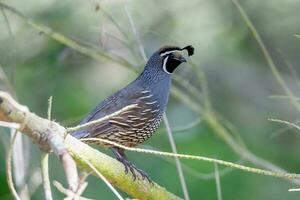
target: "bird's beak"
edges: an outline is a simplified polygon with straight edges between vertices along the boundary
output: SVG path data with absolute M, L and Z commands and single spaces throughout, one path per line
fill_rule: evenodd
M 187 62 L 187 61 L 183 56 L 179 56 L 181 57 L 177 58 L 180 62 Z
M 188 61 L 181 55 L 181 54 L 177 54 L 173 57 L 171 58 L 178 61 L 181 63 L 186 62 Z

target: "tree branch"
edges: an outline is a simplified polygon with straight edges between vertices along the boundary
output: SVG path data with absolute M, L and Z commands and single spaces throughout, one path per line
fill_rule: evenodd
M 63 163 L 69 185 L 69 187 L 72 191 L 76 191 L 78 182 L 77 181 L 77 170 L 74 171 L 74 166 L 66 166 L 66 164 L 72 164 L 69 159 L 73 159 L 68 155 L 71 155 L 75 160 L 78 166 L 87 171 L 92 171 L 86 161 L 90 163 L 114 185 L 131 196 L 138 199 L 158 199 L 167 200 L 180 199 L 180 198 L 169 192 L 164 188 L 155 183 L 150 183 L 146 180 L 143 180 L 140 175 L 137 180 L 133 181 L 132 175 L 130 173 L 126 174 L 124 170 L 124 166 L 116 160 L 102 153 L 83 143 L 70 135 L 63 139 L 67 130 L 57 123 L 40 117 L 31 112 L 25 107 L 16 102 L 10 95 L 0 90 L 0 121 L 12 122 L 22 124 L 26 118 L 26 123 L 22 132 L 27 136 L 44 151 L 54 151 L 60 158 Z M 69 160 L 66 162 L 62 161 Z

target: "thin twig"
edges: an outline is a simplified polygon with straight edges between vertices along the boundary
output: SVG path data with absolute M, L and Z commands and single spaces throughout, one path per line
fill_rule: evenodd
M 47 153 L 42 153 L 41 160 L 41 166 L 42 174 L 43 186 L 45 195 L 45 199 L 47 200 L 51 200 L 53 199 L 52 196 L 50 180 L 49 175 L 49 168 L 48 170 L 49 162 L 49 154 Z M 50 96 L 50 98 L 48 100 L 48 105 L 47 116 L 48 120 L 51 120 L 52 101 L 52 96 Z
M 5 23 L 7 27 L 10 39 L 11 40 L 10 43 L 12 47 L 10 51 L 9 52 L 10 57 L 12 65 L 11 64 L 10 70 L 11 68 L 10 80 L 12 84 L 14 84 L 15 78 L 15 73 L 17 65 L 16 60 L 16 56 L 17 52 L 16 51 L 16 47 L 14 38 L 12 28 L 10 24 L 9 20 L 3 8 L 1 8 L 1 12 L 4 18 Z
M 210 180 L 215 178 L 215 172 L 202 173 L 195 169 L 189 166 L 184 163 L 181 163 L 183 171 L 193 177 L 196 178 L 203 180 Z M 219 171 L 219 175 L 220 177 L 224 176 L 229 173 L 235 170 L 236 169 L 229 167 L 227 167 Z M 152 147 L 154 146 L 148 145 L 141 145 L 142 148 L 150 149 L 153 150 L 160 151 L 162 150 Z M 173 162 L 173 159 L 169 157 L 162 157 L 162 159 L 173 165 L 177 165 Z M 240 160 L 234 163 L 241 164 L 242 164 L 246 161 L 242 160 Z
M 0 127 L 3 127 L 12 129 L 16 130 L 14 129 L 18 129 L 22 126 L 20 124 L 11 122 L 0 121 Z
M 14 187 L 12 175 L 12 170 L 11 163 L 14 146 L 18 133 L 18 132 L 23 130 L 26 125 L 27 121 L 27 119 L 26 114 L 24 120 L 21 124 L 20 128 L 15 130 L 12 137 L 8 150 L 6 161 L 6 169 L 7 181 L 10 189 L 13 195 L 16 200 L 20 200 L 21 199 L 16 191 L 15 187 Z M 19 104 L 18 103 L 14 101 L 15 106 Z M 23 109 L 21 106 L 18 106 L 18 108 L 22 108 Z M 12 100 L 14 99 L 10 98 L 8 99 Z M 6 96 L 8 96 L 7 94 Z
M 77 167 L 75 162 L 71 156 L 67 151 L 67 148 L 63 153 L 59 155 L 60 160 L 62 163 L 64 170 L 66 174 L 66 178 L 68 183 L 69 189 L 71 191 L 75 194 L 78 189 L 79 185 L 79 180 L 77 171 Z
M 141 41 L 139 33 L 137 30 L 130 13 L 128 9 L 127 2 L 128 1 L 124 0 L 124 8 L 129 21 L 135 38 L 137 42 L 139 50 L 144 61 L 148 60 L 147 59 L 147 58 L 144 48 L 143 43 Z
M 292 188 L 287 191 L 291 192 L 299 192 L 300 190 L 300 188 Z
M 300 126 L 297 125 L 291 122 L 290 122 L 283 120 L 278 119 L 274 119 L 270 118 L 272 119 L 268 119 L 269 121 L 281 123 L 288 125 L 295 128 L 300 131 Z
M 84 160 L 88 166 L 93 170 L 91 171 L 94 171 L 98 177 L 102 179 L 105 183 L 116 196 L 119 200 L 124 200 L 124 199 L 118 192 L 105 177 L 92 165 L 89 161 L 84 159 Z
M 79 178 L 79 187 L 76 193 L 78 196 L 81 196 L 88 184 L 88 182 L 86 182 L 86 180 L 90 173 L 82 172 L 81 176 Z
M 270 136 L 270 138 L 274 138 L 287 131 L 293 128 L 291 127 L 293 126 L 283 126 L 285 127 L 281 127 L 277 130 L 273 132 Z M 292 122 L 290 123 L 296 124 L 300 122 L 300 119 L 297 119 Z
M 41 166 L 42 174 L 43 186 L 45 197 L 46 200 L 50 200 L 54 199 L 52 197 L 50 181 L 49 175 L 49 171 L 48 166 L 49 166 L 48 162 L 49 158 L 49 154 L 43 152 L 41 158 Z
M 87 187 L 88 186 L 88 182 L 82 182 L 84 183 L 80 184 L 80 186 L 77 192 L 76 191 L 76 196 L 80 199 L 82 194 Z
M 42 177 L 40 167 L 37 167 L 33 169 L 31 174 L 28 175 L 28 177 L 30 177 L 28 181 L 27 180 L 27 184 L 22 187 L 20 190 L 21 191 L 26 190 L 27 185 L 29 186 L 29 194 L 30 196 L 36 192 L 36 191 L 42 183 Z
M 48 104 L 47 117 L 48 120 L 51 120 L 51 116 L 52 108 L 53 97 L 51 95 L 48 100 Z
M 219 173 L 218 166 L 215 162 L 214 164 L 215 174 L 215 179 L 217 191 L 217 198 L 218 200 L 222 200 L 222 193 L 221 188 L 220 177 Z
M 175 157 L 188 159 L 195 160 L 204 161 L 221 165 L 238 169 L 244 171 L 257 174 L 269 176 L 282 178 L 289 179 L 300 179 L 300 174 L 290 173 L 275 172 L 267 170 L 251 167 L 246 166 L 230 162 L 217 159 L 200 156 L 191 155 L 185 154 L 178 154 L 167 152 L 157 151 L 153 150 L 149 150 L 137 148 L 128 147 L 111 141 L 99 138 L 83 138 L 85 139 L 81 139 L 81 141 L 94 141 L 92 142 L 98 141 L 112 145 L 126 150 L 138 152 L 142 153 L 146 153 L 163 156 Z
M 102 15 L 103 13 L 105 17 L 113 24 L 126 39 L 129 40 L 129 36 L 127 35 L 125 30 L 122 29 L 122 28 L 112 16 L 102 8 L 101 11 Z
M 185 200 L 189 200 L 188 188 L 187 187 L 185 179 L 181 165 L 181 164 L 178 157 L 175 157 L 175 160 L 176 166 L 180 181 Z M 170 141 L 171 147 L 173 153 L 177 154 L 177 150 L 176 145 L 174 139 L 172 135 L 172 132 L 169 124 L 168 119 L 166 116 L 166 114 L 164 114 L 163 117 L 166 128 L 169 141 Z
M 110 183 L 93 165 L 87 160 L 83 158 L 82 158 L 91 169 L 95 172 L 97 176 L 103 180 L 104 182 L 117 197 L 120 200 L 124 200 L 123 198 L 118 192 Z M 128 106 L 127 106 L 119 111 L 117 112 L 119 113 L 114 113 L 103 118 L 102 118 L 99 120 L 92 121 L 93 123 L 92 124 L 104 122 L 102 121 L 106 120 L 112 118 L 112 117 L 117 115 L 123 112 L 128 110 L 128 109 L 136 107 L 136 104 Z M 79 195 L 83 192 L 84 188 L 83 190 L 80 186 L 78 194 L 79 192 Z M 82 128 L 83 128 L 81 125 L 78 130 Z M 90 126 L 86 126 L 84 127 L 89 127 Z M 94 122 L 97 121 L 99 122 Z M 83 124 L 86 125 L 88 124 Z
M 12 175 L 12 169 L 11 164 L 13 149 L 16 138 L 16 137 L 18 133 L 17 129 L 16 129 L 12 137 L 7 154 L 6 161 L 6 170 L 7 182 L 10 190 L 12 194 L 16 200 L 21 200 L 21 199 L 18 194 L 14 186 Z
M 289 96 L 283 95 L 270 95 L 269 98 L 274 99 L 290 99 Z M 296 98 L 295 96 L 295 100 L 300 101 L 300 98 Z
M 49 175 L 49 154 L 43 152 L 41 156 L 41 166 L 42 176 L 43 186 L 45 197 L 46 200 L 51 200 L 53 199 L 51 189 L 51 187 Z M 50 96 L 50 98 L 48 100 L 48 105 L 47 116 L 48 120 L 51 120 L 52 101 L 52 96 Z
M 57 189 L 58 190 L 62 193 L 66 195 L 66 196 L 70 196 L 70 193 L 75 194 L 71 196 L 73 197 L 69 197 L 63 199 L 65 200 L 93 200 L 88 198 L 82 197 L 80 196 L 79 198 L 78 196 L 68 189 L 64 188 L 62 184 L 57 181 L 53 181 L 53 184 Z M 85 188 L 88 185 L 84 185 Z

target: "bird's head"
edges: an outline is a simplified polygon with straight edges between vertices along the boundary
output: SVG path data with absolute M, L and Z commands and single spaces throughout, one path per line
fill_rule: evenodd
M 150 63 L 155 62 L 162 71 L 168 74 L 170 74 L 174 72 L 174 71 L 181 63 L 186 62 L 186 60 L 183 55 L 182 52 L 182 51 L 186 50 L 188 54 L 188 56 L 192 56 L 194 53 L 194 48 L 190 45 L 183 48 L 178 47 L 174 46 L 165 46 L 161 47 L 158 51 L 153 54 L 149 60 Z

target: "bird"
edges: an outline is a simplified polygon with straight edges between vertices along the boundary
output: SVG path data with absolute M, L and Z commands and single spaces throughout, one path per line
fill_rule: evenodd
M 128 147 L 134 147 L 144 142 L 152 136 L 159 126 L 166 108 L 169 96 L 171 84 L 171 75 L 180 64 L 188 61 L 183 56 L 182 51 L 186 50 L 189 56 L 194 55 L 194 48 L 191 44 L 182 48 L 175 46 L 163 46 L 153 53 L 147 62 L 141 74 L 133 81 L 123 88 L 111 95 L 95 107 L 80 123 L 80 125 L 99 119 L 109 115 L 114 116 L 85 129 L 73 132 L 71 135 L 78 139 L 95 138 L 105 139 Z M 131 162 L 127 158 L 123 149 L 113 145 L 102 143 L 100 145 L 111 148 L 115 158 L 123 164 L 125 168 L 125 173 L 131 172 L 134 180 L 137 178 L 136 171 L 140 174 L 143 180 L 146 178 L 150 183 L 151 181 L 148 174 L 139 169 Z M 85 143 L 94 144 L 100 142 L 89 140 Z M 129 109 L 123 109 L 129 106 Z M 113 115 L 115 112 L 118 115 Z

